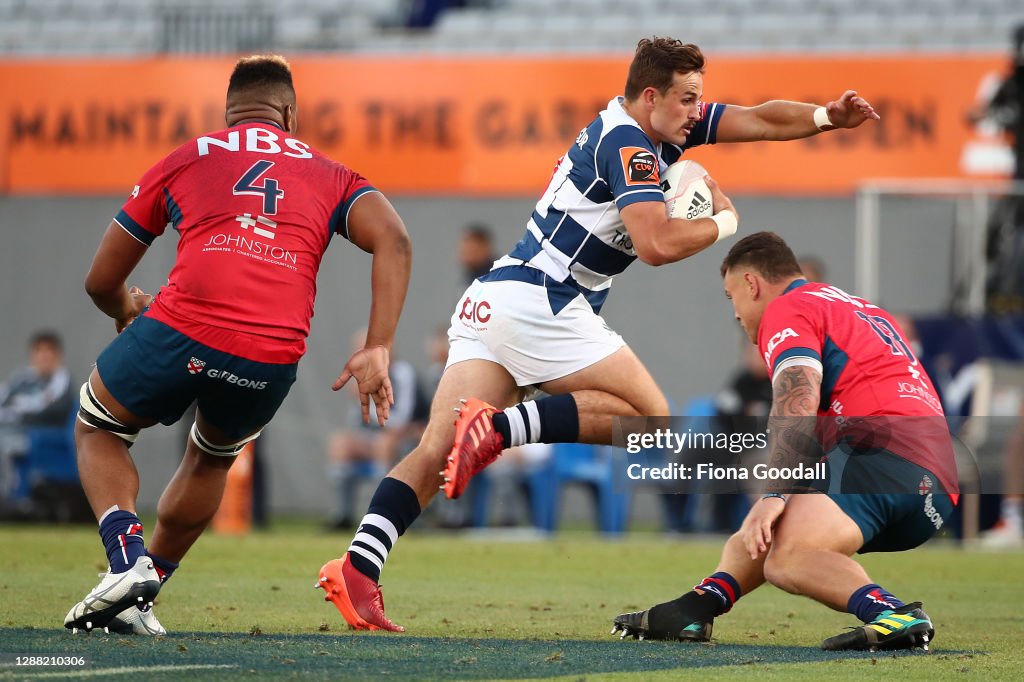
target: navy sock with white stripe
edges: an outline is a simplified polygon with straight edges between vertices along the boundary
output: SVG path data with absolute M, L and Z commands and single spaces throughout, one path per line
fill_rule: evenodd
M 522 402 L 492 416 L 494 427 L 502 436 L 505 447 L 514 447 L 530 443 L 571 443 L 577 441 L 579 434 L 579 418 L 577 406 L 572 394 L 543 397 L 539 400 Z
M 394 478 L 386 477 L 380 483 L 371 500 L 367 513 L 361 521 L 351 544 L 347 551 L 352 566 L 375 582 L 379 582 L 380 574 L 389 554 L 397 540 L 416 519 L 421 511 L 417 496 L 410 486 Z
M 162 584 L 171 578 L 174 572 L 179 566 L 179 564 L 168 560 L 153 554 L 148 550 L 144 553 L 152 560 L 156 571 Z
M 854 615 L 866 623 L 874 621 L 883 611 L 896 609 L 906 604 L 877 584 L 869 584 L 860 588 L 853 593 L 848 601 L 848 612 Z
M 123 573 L 130 569 L 139 557 L 145 554 L 145 549 L 143 535 L 143 526 L 138 516 L 131 512 L 114 508 L 101 518 L 99 526 L 99 532 L 106 550 L 111 573 Z

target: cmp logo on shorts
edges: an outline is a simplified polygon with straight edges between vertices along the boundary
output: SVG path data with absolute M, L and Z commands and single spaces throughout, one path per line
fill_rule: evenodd
M 195 375 L 201 373 L 206 364 L 206 362 L 198 359 L 192 356 L 187 364 L 187 369 L 190 374 Z
M 623 166 L 623 171 L 627 185 L 655 183 L 659 183 L 659 165 L 657 157 L 649 150 L 639 147 L 625 147 L 620 149 L 620 155 Z

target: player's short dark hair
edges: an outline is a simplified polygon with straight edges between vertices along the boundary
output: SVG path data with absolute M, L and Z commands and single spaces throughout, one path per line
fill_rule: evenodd
M 48 329 L 43 329 L 34 332 L 30 337 L 28 346 L 31 350 L 41 345 L 49 345 L 59 352 L 63 352 L 63 345 L 62 338 L 58 332 Z
M 254 88 L 261 88 L 271 86 L 286 86 L 294 95 L 294 88 L 290 66 L 283 56 L 275 55 L 252 55 L 238 60 L 230 77 L 228 88 L 229 94 Z
M 634 58 L 629 68 L 624 95 L 627 100 L 636 100 L 646 87 L 653 87 L 663 94 L 671 87 L 675 73 L 704 72 L 705 58 L 699 47 L 693 44 L 685 44 L 676 39 L 665 37 L 642 38 L 637 46 Z
M 801 269 L 793 252 L 781 237 L 772 232 L 762 231 L 747 236 L 735 243 L 723 261 L 720 270 L 723 279 L 730 269 L 741 265 L 750 267 L 758 272 L 768 281 L 773 283 L 785 278 L 801 274 Z

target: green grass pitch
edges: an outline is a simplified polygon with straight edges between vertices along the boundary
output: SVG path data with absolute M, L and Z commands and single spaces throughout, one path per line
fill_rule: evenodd
M 705 679 L 955 679 L 1018 680 L 1024 678 L 1024 553 L 969 553 L 941 543 L 914 552 L 863 557 L 871 576 L 903 599 L 922 599 L 938 630 L 932 653 L 831 653 L 818 650 L 819 640 L 855 623 L 853 617 L 767 587 L 743 598 L 732 612 L 717 620 L 712 645 L 624 641 L 608 635 L 613 616 L 676 596 L 714 568 L 721 541 L 668 540 L 656 534 L 634 533 L 620 541 L 603 541 L 590 532 L 565 532 L 548 541 L 506 542 L 485 536 L 461 537 L 413 531 L 398 544 L 383 574 L 384 593 L 390 616 L 409 630 L 403 635 L 349 632 L 334 607 L 312 588 L 321 563 L 340 554 L 350 538 L 320 534 L 312 525 L 293 524 L 242 538 L 204 536 L 160 595 L 156 611 L 171 635 L 156 639 L 97 634 L 73 636 L 61 626 L 65 611 L 94 585 L 105 564 L 97 534 L 92 527 L 0 526 L 0 679 L 348 679 L 485 680 L 498 679 L 675 680 L 685 675 Z M 81 667 L 17 667 L 15 655 L 83 655 L 89 662 Z

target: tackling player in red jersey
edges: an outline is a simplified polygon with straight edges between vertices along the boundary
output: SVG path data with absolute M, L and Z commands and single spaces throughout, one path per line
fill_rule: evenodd
M 807 283 L 791 250 L 778 235 L 762 232 L 743 238 L 730 250 L 721 267 L 725 291 L 745 332 L 761 351 L 772 379 L 770 466 L 808 465 L 826 457 L 828 475 L 802 489 L 819 494 L 786 495 L 797 487 L 790 484 L 772 485 L 752 508 L 739 531 L 727 541 L 717 571 L 681 597 L 640 612 L 620 615 L 614 620 L 613 633 L 653 639 L 709 640 L 713 618 L 728 611 L 737 600 L 766 581 L 788 592 L 808 596 L 832 608 L 857 615 L 865 625 L 823 641 L 825 650 L 927 647 L 935 629 L 918 602 L 906 604 L 874 582 L 851 556 L 855 553 L 910 550 L 932 537 L 952 513 L 958 491 L 951 439 L 934 388 L 893 317 L 881 308 L 827 284 Z
M 141 634 L 165 632 L 149 608 L 158 591 L 218 510 L 228 470 L 238 451 L 270 422 L 294 382 L 297 363 L 304 353 L 316 291 L 316 276 L 324 253 L 336 233 L 373 255 L 371 308 L 366 345 L 352 355 L 332 388 L 336 390 L 355 377 L 366 421 L 373 400 L 380 424 L 386 421 L 393 399 L 388 374 L 390 349 L 408 285 L 412 249 L 404 225 L 390 203 L 358 173 L 318 153 L 296 137 L 296 99 L 289 65 L 279 56 L 253 56 L 238 61 L 231 76 L 226 96 L 226 129 L 203 135 L 178 148 L 147 171 L 107 230 L 86 279 L 85 288 L 99 309 L 114 319 L 119 336 L 100 354 L 94 371 L 83 386 L 76 436 L 80 477 L 98 523 L 111 568 L 99 584 L 67 614 L 64 625 L 72 630 L 106 628 Z M 139 482 L 129 448 L 143 427 L 175 423 L 194 401 L 198 405 L 183 461 L 158 502 L 156 530 L 147 549 L 135 508 Z M 124 284 L 149 245 L 170 224 L 179 234 L 177 257 L 165 286 L 153 297 Z

